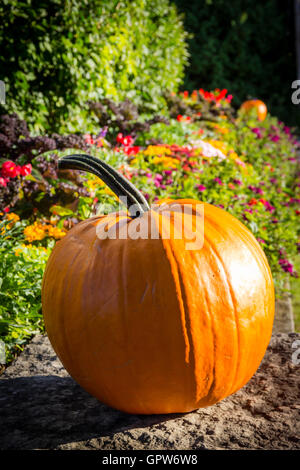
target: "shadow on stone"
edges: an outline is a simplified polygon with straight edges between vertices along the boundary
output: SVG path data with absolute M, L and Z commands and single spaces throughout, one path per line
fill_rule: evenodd
M 179 415 L 130 415 L 111 408 L 101 403 L 86 392 L 70 377 L 48 376 L 32 376 L 0 380 L 0 405 L 1 409 L 0 430 L 0 449 L 50 449 L 62 444 L 107 436 L 133 428 L 149 426 L 176 418 Z

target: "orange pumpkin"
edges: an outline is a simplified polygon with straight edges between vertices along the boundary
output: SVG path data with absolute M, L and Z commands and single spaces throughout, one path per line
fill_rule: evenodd
M 138 214 L 120 210 L 115 220 L 113 214 L 96 216 L 77 224 L 55 247 L 47 264 L 42 287 L 42 302 L 46 331 L 54 349 L 68 372 L 83 388 L 103 402 L 124 412 L 148 414 L 188 412 L 197 408 L 212 405 L 240 389 L 255 373 L 264 355 L 271 336 L 274 312 L 274 291 L 271 273 L 265 254 L 251 232 L 231 214 L 210 204 L 204 203 L 204 242 L 202 248 L 192 250 L 186 249 L 186 242 L 191 240 L 189 234 L 180 238 L 175 235 L 180 230 L 177 214 L 178 207 L 188 204 L 193 208 L 189 216 L 193 227 L 203 215 L 197 209 L 199 201 L 189 200 L 166 200 L 170 208 L 171 234 L 169 238 L 163 236 L 166 223 L 162 203 L 150 208 L 143 197 L 132 184 L 110 167 L 99 160 L 86 156 L 67 156 L 60 160 L 59 167 L 92 171 L 103 179 L 118 196 L 128 195 L 130 209 L 134 203 L 139 207 Z M 123 226 L 129 228 L 138 222 L 143 232 L 149 231 L 150 221 L 160 232 L 157 238 L 122 238 L 120 234 Z M 111 227 L 118 224 L 119 232 L 115 239 L 99 239 L 96 232 L 98 225 L 104 223 Z
M 258 99 L 251 99 L 253 100 L 248 100 L 243 103 L 242 104 L 240 108 L 243 113 L 244 111 L 247 115 L 247 113 L 253 111 L 251 110 L 255 110 L 257 115 L 258 120 L 262 121 L 266 118 L 267 114 L 267 108 L 264 102 Z

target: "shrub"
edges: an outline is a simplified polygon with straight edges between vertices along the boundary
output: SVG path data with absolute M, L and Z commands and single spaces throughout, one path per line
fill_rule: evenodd
M 84 127 L 86 131 L 92 129 L 92 120 L 89 129 L 85 121 L 89 118 L 88 100 L 99 101 L 104 97 L 119 101 L 128 97 L 147 112 L 151 112 L 163 106 L 162 89 L 177 89 L 183 77 L 183 70 L 187 57 L 185 40 L 186 36 L 175 6 L 167 0 L 134 0 L 130 2 L 123 0 L 70 0 L 63 2 L 56 0 L 30 0 L 23 2 L 13 1 L 0 3 L 1 28 L 0 33 L 0 68 L 4 73 L 1 77 L 7 87 L 7 103 L 5 107 L 6 112 L 16 111 L 21 117 L 26 119 L 32 129 L 50 132 L 80 130 Z
M 233 0 L 229 2 L 225 0 L 174 0 L 179 10 L 185 14 L 185 29 L 194 36 L 189 39 L 190 65 L 186 72 L 184 88 L 191 91 L 200 84 L 204 87 L 222 87 L 229 88 L 235 97 L 235 104 L 239 105 L 249 97 L 263 99 L 272 113 L 291 125 L 300 125 L 299 114 L 299 108 L 291 103 L 291 84 L 296 78 L 295 44 L 294 27 L 294 2 L 290 0 L 286 3 L 278 0 L 267 0 L 260 2 L 253 0 Z

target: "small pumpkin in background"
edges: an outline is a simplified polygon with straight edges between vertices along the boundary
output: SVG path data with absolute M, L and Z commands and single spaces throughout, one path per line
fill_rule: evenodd
M 266 118 L 267 114 L 267 108 L 264 102 L 258 99 L 252 99 L 244 102 L 242 104 L 240 108 L 241 112 L 247 114 L 255 110 L 258 120 L 262 121 Z
M 68 372 L 83 388 L 103 402 L 124 412 L 146 414 L 181 413 L 212 405 L 235 392 L 248 382 L 259 366 L 271 337 L 274 313 L 274 289 L 270 269 L 264 253 L 251 232 L 237 219 L 225 211 L 210 204 L 204 203 L 204 241 L 201 249 L 187 250 L 188 236 L 175 237 L 180 227 L 176 214 L 177 208 L 187 204 L 193 208 L 189 219 L 194 227 L 203 215 L 197 211 L 198 200 L 165 200 L 170 209 L 172 230 L 169 239 L 162 236 L 167 223 L 163 210 L 163 201 L 151 208 L 131 182 L 101 160 L 87 156 L 64 156 L 59 162 L 60 168 L 90 171 L 97 175 L 119 196 L 127 195 L 129 212 L 120 211 L 115 219 L 113 214 L 95 216 L 76 225 L 56 245 L 49 259 L 43 279 L 42 302 L 46 331 L 54 349 Z M 109 227 L 129 228 L 138 222 L 142 231 L 148 230 L 152 223 L 158 228 L 158 238 L 138 239 L 121 237 L 101 239 L 97 236 L 97 227 L 106 223 Z M 135 203 L 139 210 L 134 213 L 130 210 Z

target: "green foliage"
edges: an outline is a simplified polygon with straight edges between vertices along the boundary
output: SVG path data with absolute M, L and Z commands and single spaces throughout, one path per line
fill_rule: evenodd
M 185 29 L 194 36 L 189 39 L 190 64 L 185 77 L 185 89 L 192 90 L 200 86 L 210 88 L 221 87 L 229 89 L 234 96 L 234 105 L 240 105 L 247 97 L 260 98 L 266 102 L 272 113 L 291 125 L 300 125 L 299 108 L 291 103 L 291 84 L 296 78 L 296 68 L 295 51 L 293 1 L 283 2 L 279 0 L 267 0 L 260 2 L 253 0 L 233 0 L 229 2 L 225 0 L 175 0 L 179 10 L 185 14 Z
M 25 221 L 17 222 L 13 225 L 4 220 L 0 224 L 0 339 L 5 342 L 7 363 L 11 361 L 15 354 L 19 351 L 32 335 L 43 329 L 43 322 L 41 314 L 41 302 L 40 295 L 43 272 L 50 252 L 49 248 L 28 245 L 23 247 L 24 240 L 23 229 L 27 225 Z
M 15 111 L 30 124 L 30 129 L 52 131 L 91 131 L 96 122 L 89 120 L 88 100 L 99 101 L 105 97 L 119 101 L 127 97 L 146 112 L 151 113 L 164 105 L 161 89 L 176 90 L 183 79 L 183 69 L 187 59 L 186 36 L 175 6 L 167 0 L 111 0 L 68 0 L 64 2 L 57 0 L 29 0 L 22 2 L 15 0 L 3 0 L 0 4 L 1 27 L 0 32 L 0 69 L 7 88 L 5 111 Z

